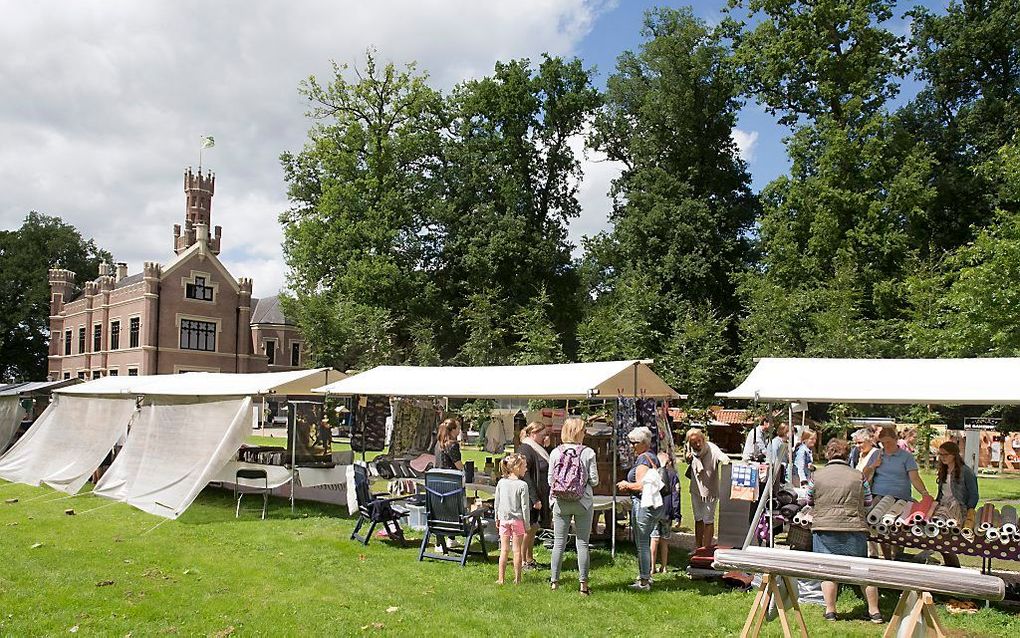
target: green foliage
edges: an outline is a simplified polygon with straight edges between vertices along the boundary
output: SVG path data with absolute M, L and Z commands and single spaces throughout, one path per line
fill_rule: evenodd
M 639 359 L 646 357 L 648 352 L 656 352 L 662 334 L 655 328 L 652 318 L 664 314 L 663 302 L 657 286 L 649 276 L 628 271 L 619 278 L 613 290 L 602 294 L 595 301 L 578 329 L 579 354 L 582 361 Z
M 76 282 L 79 287 L 97 277 L 100 262 L 112 262 L 111 254 L 98 248 L 92 239 L 85 240 L 77 229 L 58 218 L 32 211 L 27 215 L 18 229 L 11 231 L 0 231 L 0 308 L 4 308 L 0 318 L 0 381 L 26 380 L 37 381 L 46 379 L 49 335 L 50 294 L 48 270 L 55 266 L 76 272 Z
M 932 440 L 935 434 L 934 424 L 944 423 L 943 417 L 926 405 L 915 405 L 910 407 L 905 416 L 908 421 L 917 426 L 916 432 L 915 455 L 921 467 L 929 468 L 931 459 L 930 449 Z
M 707 406 L 715 403 L 714 393 L 730 381 L 730 348 L 726 334 L 727 322 L 717 314 L 709 304 L 701 307 L 681 308 L 656 367 L 657 372 L 674 388 L 682 388 L 682 392 L 688 395 L 689 404 L 695 406 Z
M 545 288 L 543 286 L 527 305 L 518 311 L 515 321 L 515 328 L 518 338 L 514 363 L 520 365 L 530 365 L 550 363 L 563 363 L 565 359 L 560 338 L 551 320 L 553 305 Z

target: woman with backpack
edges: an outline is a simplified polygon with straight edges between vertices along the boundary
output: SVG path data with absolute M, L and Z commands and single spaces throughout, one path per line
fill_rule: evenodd
M 588 579 L 589 569 L 589 541 L 593 518 L 593 489 L 599 482 L 595 451 L 583 444 L 585 425 L 580 418 L 569 418 L 563 424 L 561 434 L 562 443 L 550 453 L 548 478 L 554 535 L 554 541 L 551 563 L 551 589 L 557 589 L 563 555 L 570 526 L 573 520 L 575 534 L 580 588 L 581 595 L 589 595 Z
M 660 465 L 657 457 L 650 451 L 652 434 L 650 429 L 644 426 L 635 428 L 627 435 L 636 456 L 635 462 L 626 479 L 617 483 L 617 488 L 622 492 L 631 494 L 631 527 L 638 554 L 639 578 L 629 587 L 639 591 L 651 590 L 651 534 L 658 524 L 663 510 L 663 499 L 661 491 L 665 484 L 659 472 Z M 654 470 L 653 474 L 649 476 L 649 470 Z

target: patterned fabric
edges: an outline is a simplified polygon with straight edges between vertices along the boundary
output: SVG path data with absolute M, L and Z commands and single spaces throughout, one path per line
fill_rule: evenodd
M 657 454 L 659 450 L 659 444 L 660 434 L 657 416 L 656 403 L 656 399 L 638 399 L 636 402 L 636 410 L 637 426 L 647 427 L 652 432 L 651 451 L 653 454 Z
M 637 426 L 636 398 L 618 397 L 615 421 L 618 449 L 618 462 L 621 467 L 630 467 L 634 465 L 635 457 L 632 445 L 626 436 Z
M 417 453 L 431 450 L 433 446 L 432 441 L 433 435 L 442 419 L 443 413 L 430 402 L 405 399 L 400 399 L 395 402 L 392 437 L 390 443 L 390 455 L 395 456 L 411 452 Z
M 389 402 L 385 396 L 369 396 L 364 398 L 365 403 L 362 407 L 360 400 L 357 404 L 357 408 L 351 440 L 351 449 L 357 452 L 366 451 L 381 451 L 385 450 L 386 426 L 386 420 L 389 415 Z

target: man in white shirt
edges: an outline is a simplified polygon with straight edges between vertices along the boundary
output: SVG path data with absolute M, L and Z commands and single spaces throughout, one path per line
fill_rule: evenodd
M 749 431 L 746 437 L 742 454 L 742 460 L 746 462 L 754 460 L 764 460 L 768 458 L 770 441 L 769 430 L 769 425 L 767 419 L 763 419 L 760 423 Z

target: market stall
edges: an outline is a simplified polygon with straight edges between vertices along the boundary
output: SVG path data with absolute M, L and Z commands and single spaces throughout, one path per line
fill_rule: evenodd
M 6 451 L 17 439 L 19 434 L 38 418 L 49 404 L 52 391 L 64 387 L 80 383 L 78 378 L 59 381 L 23 382 L 0 386 L 0 453 Z
M 658 401 L 680 398 L 679 394 L 652 371 L 648 359 L 604 362 L 519 366 L 444 367 L 380 366 L 332 384 L 316 388 L 317 393 L 362 396 L 361 402 L 385 402 L 386 398 L 396 397 L 406 399 L 469 399 L 602 400 L 615 405 L 615 422 L 612 431 L 612 466 L 613 474 L 611 499 L 613 515 L 612 547 L 615 553 L 616 484 L 618 461 L 627 456 L 626 432 L 640 423 L 642 418 L 656 418 Z
M 766 358 L 760 360 L 745 380 L 735 390 L 718 395 L 726 398 L 805 405 L 809 403 L 1002 405 L 1020 405 L 1020 358 L 940 359 L 848 359 Z M 963 521 L 949 521 L 937 516 L 935 507 L 902 510 L 906 507 L 900 503 L 900 510 L 894 518 L 884 511 L 872 525 L 872 539 L 912 547 L 983 557 L 989 570 L 991 558 L 1016 560 L 1019 536 L 1013 536 L 1013 527 L 1007 527 L 1008 534 L 986 534 L 987 530 L 977 533 Z
M 336 371 L 323 369 L 255 374 L 199 373 L 135 377 L 108 377 L 55 391 L 57 400 L 14 448 L 0 459 L 0 478 L 37 485 L 43 483 L 75 494 L 118 441 L 126 436 L 122 449 L 94 489 L 94 493 L 167 518 L 177 518 L 236 455 L 251 430 L 253 397 L 290 394 L 308 395 L 312 387 L 344 377 Z

